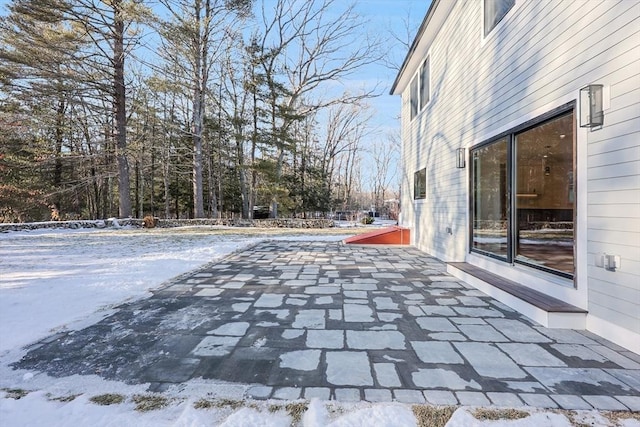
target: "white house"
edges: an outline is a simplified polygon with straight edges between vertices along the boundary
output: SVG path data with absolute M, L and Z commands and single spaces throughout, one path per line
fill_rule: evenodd
M 412 244 L 451 264 L 449 271 L 546 326 L 586 329 L 640 354 L 640 0 L 433 0 L 391 91 L 402 97 L 403 175 L 400 224 L 411 229 Z M 549 308 L 559 301 L 566 305 L 558 310 Z

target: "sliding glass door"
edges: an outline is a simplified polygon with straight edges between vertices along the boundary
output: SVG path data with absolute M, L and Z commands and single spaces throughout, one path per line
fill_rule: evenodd
M 472 244 L 475 249 L 496 257 L 506 259 L 508 254 L 508 214 L 509 216 L 507 185 L 507 139 L 503 138 L 491 144 L 475 150 L 472 157 L 473 167 L 473 188 L 474 192 L 473 215 L 473 233 Z
M 471 250 L 511 262 L 520 263 L 568 277 L 572 277 L 574 272 L 574 219 L 575 215 L 574 160 L 574 116 L 572 111 L 528 125 L 472 150 L 472 239 Z
M 553 120 L 517 135 L 515 139 L 516 167 L 516 212 L 517 226 L 516 243 L 516 261 L 529 263 L 572 274 L 574 270 L 573 248 L 574 244 L 574 203 L 575 197 L 573 181 L 574 168 L 573 143 L 573 115 L 569 114 Z

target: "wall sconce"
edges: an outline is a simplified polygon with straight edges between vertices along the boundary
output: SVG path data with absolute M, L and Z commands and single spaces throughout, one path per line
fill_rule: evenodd
M 604 86 L 600 84 L 592 84 L 580 89 L 580 127 L 586 127 L 591 128 L 603 126 L 604 117 L 603 108 L 603 90 Z
M 466 164 L 466 152 L 465 148 L 458 148 L 456 151 L 456 168 L 462 169 L 465 168 Z

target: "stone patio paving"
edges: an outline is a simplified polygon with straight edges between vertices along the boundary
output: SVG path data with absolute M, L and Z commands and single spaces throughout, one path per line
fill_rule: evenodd
M 342 401 L 393 401 L 447 405 L 488 405 L 575 409 L 640 410 L 640 357 L 589 332 L 544 328 L 470 286 L 447 274 L 445 264 L 412 247 L 348 246 L 338 242 L 268 241 L 187 275 L 156 291 L 153 297 L 120 306 L 115 314 L 83 330 L 55 335 L 35 345 L 14 367 L 42 371 L 54 376 L 93 374 L 130 383 L 149 383 L 150 391 L 161 391 L 194 378 L 248 384 L 247 397 L 257 399 L 334 399 Z

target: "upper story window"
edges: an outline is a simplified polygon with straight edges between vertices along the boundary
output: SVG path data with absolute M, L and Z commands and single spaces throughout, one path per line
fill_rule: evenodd
M 419 77 L 415 76 L 410 84 L 410 102 L 411 112 L 410 116 L 412 121 L 417 115 L 419 110 L 418 104 L 419 106 L 419 100 L 418 83 Z
M 484 0 L 484 35 L 487 36 L 497 25 L 511 9 L 515 4 L 515 0 Z
M 421 110 L 426 106 L 429 101 L 430 97 L 430 89 L 429 60 L 428 56 L 423 63 L 420 72 L 420 108 Z
M 413 79 L 410 84 L 411 119 L 415 118 L 419 112 L 423 110 L 430 100 L 430 60 L 428 56 L 422 64 L 418 74 Z

